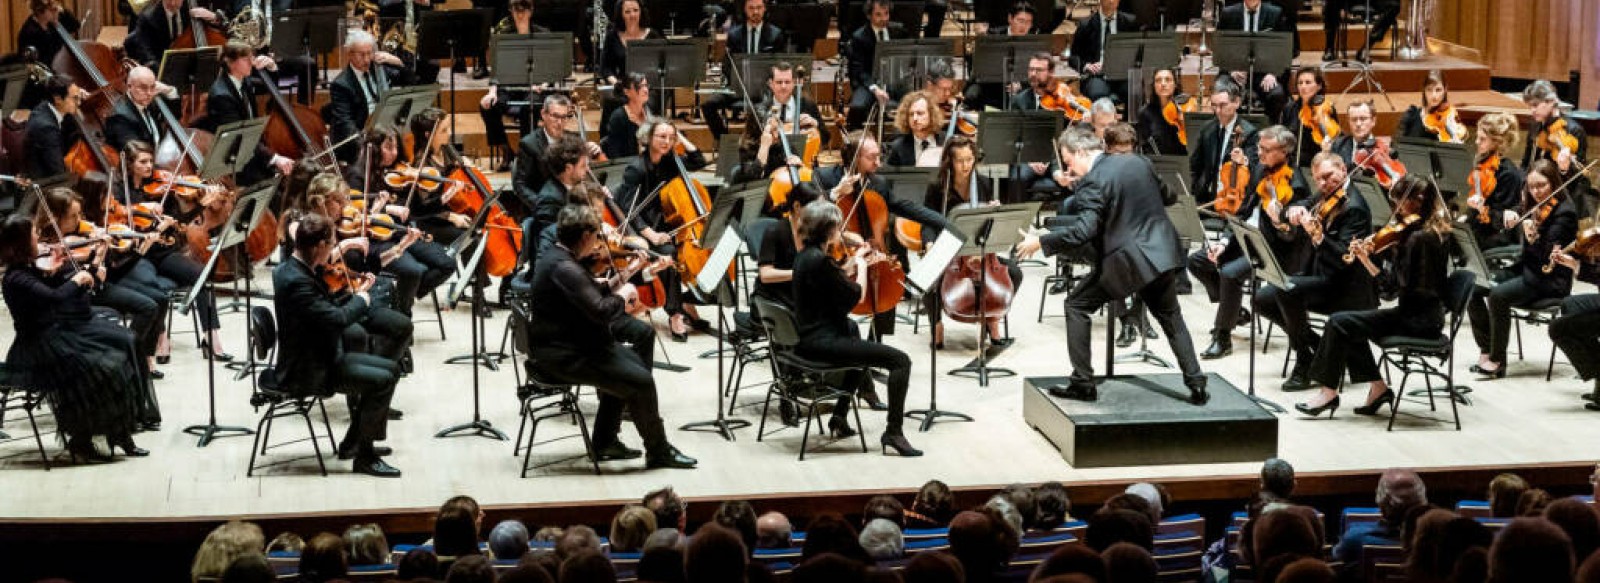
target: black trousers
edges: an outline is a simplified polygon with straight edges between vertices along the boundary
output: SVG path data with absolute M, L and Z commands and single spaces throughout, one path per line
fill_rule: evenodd
M 93 304 L 114 309 L 129 319 L 130 329 L 134 332 L 137 350 L 141 356 L 154 356 L 157 342 L 165 327 L 165 312 L 168 306 L 167 294 L 158 283 L 155 268 L 142 258 L 133 258 L 133 263 L 121 277 L 108 284 L 91 298 Z
M 723 110 L 742 108 L 742 103 L 734 95 L 723 93 L 712 93 L 700 101 L 700 111 L 707 127 L 711 132 L 714 138 L 719 140 L 728 130 L 727 123 L 723 116 Z
M 1327 52 L 1334 49 L 1339 27 L 1344 12 L 1359 8 L 1365 8 L 1367 0 L 1325 0 L 1323 15 Z M 1366 47 L 1369 47 L 1381 40 L 1396 23 L 1400 7 L 1399 3 L 1392 0 L 1369 0 L 1374 14 L 1372 21 L 1373 27 L 1369 34 Z
M 637 346 L 631 348 L 619 343 L 612 343 L 604 347 L 579 347 L 561 344 L 536 344 L 530 347 L 530 355 L 539 370 L 547 372 L 560 381 L 595 386 L 600 394 L 600 404 L 593 428 L 593 446 L 597 449 L 606 447 L 617 441 L 624 409 L 628 410 L 648 454 L 653 457 L 666 455 L 670 447 L 659 411 L 657 391 L 650 364 L 641 358 Z
M 1562 315 L 1554 320 L 1549 327 L 1549 334 L 1552 340 L 1567 356 L 1582 379 L 1588 380 L 1600 376 L 1600 294 L 1585 294 L 1567 297 L 1563 302 Z
M 399 368 L 395 361 L 372 354 L 346 353 L 336 364 L 331 376 L 332 385 L 337 392 L 347 395 L 350 405 L 351 423 L 340 445 L 341 449 L 355 448 L 359 455 L 370 455 L 373 442 L 386 439 L 388 413 L 399 377 Z
M 497 101 L 489 108 L 478 107 L 484 124 L 486 139 L 490 146 L 509 147 L 509 141 L 504 118 L 508 116 L 515 118 L 521 136 L 529 136 L 532 126 L 532 120 L 538 117 L 543 101 L 531 101 L 527 91 L 515 92 L 506 90 L 502 87 Z M 526 104 L 510 105 L 507 101 L 530 101 Z
M 1468 304 L 1468 314 L 1474 339 L 1481 353 L 1488 354 L 1491 360 L 1504 366 L 1507 361 L 1506 355 L 1509 339 L 1511 320 L 1510 310 L 1514 307 L 1525 307 L 1547 297 L 1528 284 L 1519 276 L 1500 283 L 1486 293 L 1481 287 L 1474 291 L 1473 297 Z
M 1203 250 L 1190 255 L 1187 263 L 1189 272 L 1205 289 L 1210 300 L 1218 304 L 1211 335 L 1227 337 L 1238 321 L 1244 291 L 1243 286 L 1246 278 L 1250 276 L 1251 270 L 1248 261 L 1242 257 L 1222 261 L 1221 265 L 1212 262 Z
M 1085 76 L 1080 83 L 1082 95 L 1092 101 L 1105 97 L 1110 97 L 1119 103 L 1127 103 L 1128 87 L 1126 81 L 1109 81 L 1102 75 Z
M 1397 308 L 1337 312 L 1329 317 L 1319 346 L 1310 366 L 1309 378 L 1318 384 L 1329 387 L 1339 387 L 1347 370 L 1351 384 L 1381 380 L 1381 374 L 1368 343 L 1376 338 L 1399 335 L 1417 337 L 1430 337 L 1438 334 L 1443 326 L 1442 314 L 1438 312 L 1431 314 L 1408 314 Z
M 342 335 L 346 351 L 373 354 L 389 360 L 398 360 L 404 353 L 412 338 L 414 327 L 410 317 L 396 310 L 387 307 L 371 306 L 361 322 L 347 327 Z
M 1269 284 L 1260 285 L 1253 299 L 1254 307 L 1258 313 L 1283 329 L 1298 357 L 1297 368 L 1310 366 L 1314 352 L 1320 341 L 1308 322 L 1310 312 L 1326 314 L 1349 310 L 1368 309 L 1373 307 L 1348 294 L 1341 293 L 1335 280 L 1326 276 L 1290 276 L 1292 289 L 1285 289 Z
M 664 290 L 663 309 L 670 316 L 686 313 L 683 307 L 684 301 L 682 288 L 683 284 L 681 274 L 675 269 L 665 269 L 657 273 L 656 277 L 660 279 Z M 662 245 L 651 246 L 651 251 L 670 257 L 676 257 L 677 247 L 675 243 L 669 243 Z
M 854 335 L 813 340 L 803 340 L 797 348 L 798 353 L 803 357 L 831 364 L 864 366 L 886 370 L 888 374 L 888 414 L 885 435 L 898 435 L 902 433 L 906 396 L 908 391 L 911 362 L 909 356 L 899 349 Z M 871 376 L 857 371 L 850 374 L 844 381 L 844 386 L 862 391 L 870 390 L 872 385 Z M 840 400 L 844 406 L 848 407 L 848 398 Z M 837 414 L 843 410 L 836 407 Z
M 1159 325 L 1167 338 L 1187 384 L 1204 383 L 1205 376 L 1200 368 L 1192 340 L 1182 317 L 1176 294 L 1177 269 L 1161 275 L 1136 292 Z M 1091 315 L 1110 301 L 1122 299 L 1112 297 L 1093 278 L 1073 289 L 1066 301 L 1068 355 L 1072 364 L 1071 384 L 1086 386 L 1093 384 L 1091 336 Z
M 176 250 L 152 250 L 146 257 L 155 267 L 164 290 L 170 291 L 179 287 L 192 287 L 198 283 L 203 266 L 185 254 Z M 195 301 L 194 307 L 197 311 L 202 328 L 208 331 L 220 329 L 220 320 L 213 294 L 208 290 L 200 292 Z
M 924 307 L 930 323 L 938 323 L 942 321 L 943 303 L 944 305 L 942 294 L 937 292 L 942 286 L 944 277 L 942 276 L 936 280 L 934 291 L 922 296 Z M 1023 279 L 1022 270 L 1014 262 L 1002 257 L 1000 260 L 1006 265 L 1008 273 L 1012 281 L 1014 289 L 1020 289 Z
M 393 307 L 400 312 L 409 316 L 416 299 L 428 294 L 449 278 L 455 269 L 455 262 L 441 245 L 433 242 L 418 241 L 406 249 L 403 254 L 383 268 L 395 276 L 395 294 L 393 300 Z

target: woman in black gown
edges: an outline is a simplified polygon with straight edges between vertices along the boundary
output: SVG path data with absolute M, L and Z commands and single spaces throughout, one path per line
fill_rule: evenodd
M 33 222 L 23 215 L 13 215 L 0 224 L 0 259 L 7 267 L 0 285 L 17 333 L 7 356 L 6 384 L 40 389 L 54 412 L 59 435 L 74 460 L 109 461 L 110 457 L 99 452 L 92 442 L 93 436 L 105 435 L 110 445 L 130 456 L 146 456 L 149 452 L 134 444 L 135 418 L 141 394 L 147 389 L 132 332 L 101 316 L 96 316 L 89 302 L 90 292 L 98 278 L 86 271 L 78 271 L 59 253 L 47 258 L 43 267 L 37 259 L 38 240 Z

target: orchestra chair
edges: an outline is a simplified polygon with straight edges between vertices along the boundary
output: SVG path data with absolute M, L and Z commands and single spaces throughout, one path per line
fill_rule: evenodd
M 577 437 L 581 437 L 584 445 L 584 457 L 588 458 L 596 475 L 600 475 L 601 471 L 584 415 L 579 406 L 580 385 L 563 382 L 540 370 L 539 364 L 531 356 L 524 331 L 530 319 L 525 296 L 514 299 L 508 298 L 507 303 L 516 324 L 512 326 L 515 347 L 524 357 L 523 365 L 528 376 L 526 383 L 520 383 L 517 390 L 520 403 L 520 418 L 517 438 L 514 442 L 513 457 L 522 454 L 521 478 L 526 478 L 529 470 L 541 468 L 574 459 L 570 457 L 531 466 L 531 451 L 539 443 L 536 436 L 539 422 L 567 416 L 578 429 Z M 572 438 L 574 434 L 547 440 L 551 442 Z
M 1374 342 L 1382 353 L 1379 363 L 1387 378 L 1390 364 L 1402 372 L 1400 384 L 1394 390 L 1397 397 L 1392 403 L 1388 430 L 1392 431 L 1400 405 L 1406 398 L 1405 385 L 1411 374 L 1422 376 L 1426 384 L 1430 411 L 1437 411 L 1434 392 L 1441 391 L 1448 395 L 1457 432 L 1461 427 L 1457 402 L 1467 403 L 1461 388 L 1454 384 L 1453 370 L 1455 342 L 1475 286 L 1475 273 L 1462 269 L 1451 274 L 1447 283 L 1445 300 L 1449 318 L 1444 332 L 1431 338 L 1400 336 L 1379 337 Z M 1435 378 L 1443 379 L 1445 386 L 1437 389 L 1430 382 Z
M 414 323 L 427 323 L 431 322 L 436 323 L 441 337 L 441 341 L 447 340 L 446 330 L 442 318 L 442 308 L 436 288 L 430 292 L 433 306 L 434 318 L 428 319 L 414 320 Z
M 173 329 L 172 325 L 173 321 L 172 315 L 187 298 L 192 288 L 186 286 L 177 288 L 168 292 L 168 309 L 166 328 L 170 342 Z M 196 347 L 202 342 L 201 328 L 197 311 L 190 309 L 190 318 Z
M 252 471 L 292 461 L 286 460 L 257 466 L 256 462 L 258 455 L 265 456 L 268 449 L 310 440 L 322 476 L 328 476 L 326 463 L 320 448 L 320 441 L 311 418 L 312 408 L 320 410 L 331 453 L 337 455 L 338 449 L 333 436 L 324 400 L 333 394 L 331 390 L 306 387 L 285 386 L 279 381 L 275 367 L 277 342 L 275 318 L 271 310 L 264 306 L 254 306 L 251 311 L 251 349 L 256 357 L 267 364 L 257 374 L 257 392 L 249 399 L 254 409 L 267 408 L 257 424 L 246 477 L 254 476 Z M 309 437 L 275 444 L 270 442 L 270 433 L 275 420 L 287 417 L 299 417 L 305 421 Z
M 727 339 L 733 349 L 734 372 L 724 392 L 729 396 L 728 414 L 732 415 L 737 406 L 738 392 L 743 388 L 742 383 L 743 375 L 747 365 L 770 359 L 770 349 L 767 345 L 764 336 L 760 334 L 762 327 L 758 322 L 751 327 L 756 335 L 752 336 L 742 333 L 727 334 Z M 743 234 L 746 245 L 744 252 L 753 258 L 758 258 L 763 238 L 768 228 L 779 221 L 775 218 L 762 217 L 753 221 Z M 753 307 L 754 297 L 747 291 L 745 296 L 751 298 Z M 736 332 L 743 330 L 742 325 Z
M 1525 322 L 1533 326 L 1542 325 L 1548 326 L 1554 319 L 1560 316 L 1563 298 L 1547 298 L 1541 299 L 1526 307 L 1514 307 L 1510 310 L 1513 327 L 1515 334 L 1519 360 L 1524 360 L 1524 354 L 1521 330 L 1521 324 Z M 1545 379 L 1547 383 L 1552 379 L 1557 347 L 1552 343 Z
M 853 371 L 869 372 L 867 366 L 835 365 L 807 359 L 798 355 L 796 349 L 800 341 L 798 326 L 793 313 L 788 307 L 764 298 L 756 297 L 751 299 L 760 314 L 759 320 L 767 335 L 773 381 L 769 386 L 760 418 L 757 441 L 761 441 L 767 434 L 764 429 L 774 399 L 790 403 L 799 411 L 804 411 L 806 418 L 798 460 L 803 461 L 808 451 L 810 430 L 815 422 L 820 434 L 826 435 L 826 425 L 821 418 L 821 407 L 830 406 L 842 397 L 849 397 L 852 393 L 827 384 L 828 379 Z M 869 452 L 865 439 L 865 429 L 862 425 L 859 412 L 861 407 L 856 405 L 852 410 L 862 453 Z
M 21 386 L 11 383 L 9 372 L 4 362 L 0 362 L 0 427 L 4 422 L 4 416 L 11 411 L 21 411 L 26 414 L 36 442 L 36 446 L 45 470 L 49 471 L 51 466 L 49 458 L 45 451 L 34 411 L 44 403 L 43 395 L 37 388 Z M 0 440 L 10 440 L 14 438 L 0 431 Z M 18 397 L 13 403 L 13 396 Z

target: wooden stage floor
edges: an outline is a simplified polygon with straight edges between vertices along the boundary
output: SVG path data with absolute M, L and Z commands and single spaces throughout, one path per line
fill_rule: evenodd
M 860 452 L 844 441 L 797 463 L 798 431 L 789 429 L 758 444 L 754 429 L 740 429 L 736 443 L 708 433 L 670 432 L 673 443 L 702 461 L 697 471 L 643 470 L 640 462 L 605 463 L 606 475 L 595 477 L 580 462 L 567 462 L 520 480 L 511 443 L 474 437 L 435 439 L 435 431 L 471 418 L 471 376 L 467 366 L 441 364 L 446 357 L 468 351 L 469 321 L 464 310 L 444 314 L 450 341 L 442 343 L 435 323 L 419 323 L 415 350 L 418 372 L 402 381 L 395 402 L 407 415 L 390 426 L 391 462 L 406 472 L 402 479 L 384 480 L 349 474 L 349 464 L 329 458 L 330 477 L 318 477 L 314 460 L 306 459 L 245 478 L 251 438 L 230 436 L 201 449 L 181 427 L 206 420 L 206 369 L 181 317 L 174 359 L 157 385 L 165 419 L 162 431 L 137 436 L 152 456 L 100 465 L 41 468 L 24 420 L 9 415 L 4 430 L 19 438 L 0 444 L 1 516 L 16 518 L 155 518 L 275 514 L 364 509 L 426 509 L 455 494 L 470 494 L 487 505 L 636 500 L 644 491 L 671 484 L 686 496 L 759 496 L 794 492 L 911 489 L 934 477 L 957 487 L 1043 481 L 1132 480 L 1163 477 L 1238 476 L 1256 473 L 1258 464 L 1174 465 L 1083 470 L 1071 468 L 1022 420 L 1021 378 L 999 379 L 987 388 L 944 373 L 974 356 L 975 328 L 953 324 L 939 358 L 940 404 L 976 417 L 975 423 L 941 422 L 929 432 L 909 435 L 928 455 L 910 460 Z M 1513 362 L 1509 379 L 1473 383 L 1473 406 L 1462 408 L 1463 431 L 1456 433 L 1445 423 L 1403 420 L 1395 432 L 1385 433 L 1382 421 L 1350 414 L 1351 402 L 1333 419 L 1305 420 L 1292 413 L 1281 417 L 1280 454 L 1303 472 L 1358 470 L 1402 465 L 1423 468 L 1582 461 L 1600 458 L 1600 417 L 1581 409 L 1578 395 L 1587 389 L 1558 355 L 1555 382 L 1543 382 L 1544 363 L 1551 346 L 1543 328 L 1526 328 L 1523 337 L 1527 360 Z M 1014 308 L 1011 332 L 1019 341 L 994 362 L 1027 377 L 1067 373 L 1061 296 L 1048 296 L 1045 322 L 1035 323 L 1046 268 L 1031 266 Z M 687 373 L 658 373 L 663 413 L 670 427 L 711 418 L 715 405 L 716 361 L 695 358 L 716 345 L 708 336 L 695 336 L 686 344 L 666 343 L 665 357 L 694 367 Z M 484 416 L 512 434 L 518 421 L 512 373 L 506 368 L 482 375 Z M 223 424 L 253 426 L 257 418 L 248 405 L 249 384 L 219 370 L 218 417 Z M 904 325 L 889 342 L 908 351 L 915 362 L 909 406 L 927 405 L 929 377 L 926 329 L 915 335 Z M 1260 394 L 1287 406 L 1307 395 L 1279 393 L 1282 335 L 1261 361 Z M 1213 310 L 1197 286 L 1197 294 L 1180 298 L 1198 349 L 1203 349 Z M 1242 387 L 1246 382 L 1245 328 L 1235 333 L 1236 353 L 1204 366 Z M 245 345 L 242 315 L 224 315 L 228 351 L 242 357 Z M 579 453 L 581 443 L 574 439 L 543 446 L 534 453 L 548 460 Z M 739 419 L 757 420 L 760 388 L 742 393 Z M 884 424 L 882 414 L 863 412 L 869 444 L 874 444 Z M 1476 355 L 1464 329 L 1457 370 L 1463 374 Z M 336 433 L 349 422 L 341 398 L 329 401 Z M 275 450 L 270 460 L 311 453 L 307 443 Z M 278 426 L 278 438 L 301 437 L 301 427 L 290 419 Z M 496 344 L 507 313 L 499 311 L 488 327 Z M 53 433 L 45 436 L 49 454 L 65 462 Z M 747 383 L 768 378 L 764 365 L 747 373 Z M 1120 373 L 1153 372 L 1155 367 L 1123 365 Z M 638 447 L 639 437 L 625 424 L 623 440 Z M 551 421 L 545 431 L 566 433 L 572 426 Z M 426 318 L 430 304 L 419 301 L 419 318 Z M 585 410 L 592 415 L 593 397 L 585 397 Z M 1151 348 L 1168 355 L 1163 340 Z M 7 313 L 0 329 L 11 330 Z M 1359 402 L 1360 390 L 1346 396 Z

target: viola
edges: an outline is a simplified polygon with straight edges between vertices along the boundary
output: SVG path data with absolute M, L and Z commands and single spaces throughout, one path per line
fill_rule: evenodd
M 1466 139 L 1467 127 L 1459 121 L 1459 116 L 1454 107 L 1448 104 L 1441 104 L 1424 115 L 1422 121 L 1424 128 L 1435 134 L 1441 142 L 1461 143 Z
M 1562 248 L 1561 253 L 1570 255 L 1588 260 L 1592 260 L 1600 256 L 1600 227 L 1591 227 L 1581 231 L 1573 242 Z M 1558 265 L 1553 259 L 1542 268 L 1542 272 L 1551 273 Z
M 1553 159 L 1563 152 L 1571 154 L 1577 151 L 1579 144 L 1577 138 L 1567 129 L 1567 118 L 1558 118 L 1545 126 L 1537 135 L 1534 141 L 1534 145 L 1545 152 Z
M 1339 135 L 1340 129 L 1339 123 L 1334 120 L 1332 113 L 1332 104 L 1322 95 L 1317 95 L 1308 101 L 1303 102 L 1299 110 L 1299 120 L 1303 131 L 1309 130 L 1312 140 L 1317 144 L 1324 144 L 1326 140 L 1330 139 Z
M 1077 122 L 1082 120 L 1091 113 L 1090 107 L 1092 103 L 1088 98 L 1074 94 L 1069 86 L 1060 80 L 1052 79 L 1044 94 L 1039 96 L 1040 108 L 1062 112 L 1069 121 Z
M 1351 251 L 1342 256 L 1345 263 L 1352 263 L 1355 259 L 1353 250 L 1359 247 L 1364 248 L 1368 254 L 1380 253 L 1389 249 L 1400 242 L 1405 232 L 1422 223 L 1422 215 L 1414 214 L 1397 215 L 1386 225 L 1368 237 L 1353 240 L 1350 245 Z
M 841 194 L 835 202 L 844 213 L 843 229 L 847 233 L 855 233 L 867 245 L 879 252 L 887 250 L 886 238 L 889 227 L 889 211 L 882 195 L 867 186 L 868 180 L 864 176 L 856 188 L 848 194 Z M 873 262 L 868 268 L 868 293 L 852 310 L 853 314 L 862 315 L 883 313 L 894 309 L 904 294 L 904 272 L 897 260 Z
M 1220 171 L 1217 194 L 1213 204 L 1213 209 L 1224 217 L 1231 216 L 1238 213 L 1243 203 L 1250 178 L 1250 170 L 1248 166 L 1235 163 L 1231 159 L 1223 163 Z M 1235 132 L 1226 150 L 1230 151 L 1235 148 L 1241 132 Z
M 1363 168 L 1373 172 L 1378 183 L 1386 190 L 1391 189 L 1396 181 L 1407 173 L 1404 165 L 1392 157 L 1390 150 L 1390 138 L 1374 138 L 1370 146 L 1358 148 L 1352 157 L 1353 161 L 1358 168 Z
M 1293 200 L 1294 192 L 1292 184 L 1293 170 L 1287 163 L 1271 171 L 1259 181 L 1256 188 L 1262 209 L 1266 210 L 1271 203 L 1276 202 L 1280 208 L 1286 207 Z M 1273 220 L 1280 230 L 1287 230 L 1288 226 Z
M 1184 120 L 1184 114 L 1197 112 L 1199 108 L 1198 101 L 1185 94 L 1177 94 L 1170 98 L 1162 108 L 1163 120 L 1176 130 L 1180 143 L 1186 146 L 1188 145 L 1186 127 Z
M 1496 174 L 1500 164 L 1500 155 L 1492 154 L 1479 162 L 1468 178 L 1473 193 L 1470 199 L 1478 199 L 1477 221 L 1482 224 L 1490 224 L 1490 208 L 1486 197 L 1497 188 Z
M 948 141 L 952 134 L 957 134 L 969 137 L 975 137 L 977 132 L 976 115 L 963 111 L 960 104 L 955 98 L 948 102 L 939 104 L 941 108 L 949 121 L 950 126 L 947 130 L 945 139 Z

